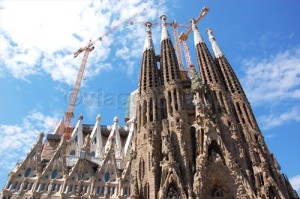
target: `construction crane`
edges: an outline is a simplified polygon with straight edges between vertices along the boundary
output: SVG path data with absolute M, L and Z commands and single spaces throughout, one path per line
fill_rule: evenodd
M 187 44 L 186 40 L 187 42 L 188 37 L 192 30 L 192 26 L 189 26 L 188 30 L 184 33 L 182 32 L 179 36 L 179 38 L 181 42 L 182 43 L 184 48 L 185 56 L 187 67 L 187 68 L 192 65 L 193 65 L 192 63 L 190 54 L 189 49 L 187 45 Z M 205 6 L 201 11 L 200 15 L 195 19 L 194 23 L 197 24 L 207 13 L 209 11 L 208 7 Z
M 184 67 L 183 60 L 181 52 L 180 39 L 179 41 L 178 31 L 177 27 L 182 27 L 189 28 L 189 25 L 179 24 L 174 20 L 171 25 L 173 28 L 173 32 L 175 40 L 175 48 L 178 61 L 179 67 L 181 71 L 184 71 Z
M 122 21 L 118 24 L 114 26 L 106 32 L 94 40 L 90 40 L 86 46 L 78 49 L 74 54 L 74 58 L 75 58 L 83 52 L 84 52 L 83 58 L 81 64 L 73 90 L 71 96 L 67 111 L 65 112 L 64 131 L 63 130 L 64 137 L 68 139 L 70 137 L 72 129 L 70 126 L 71 120 L 73 116 L 74 118 L 74 109 L 76 102 L 81 83 L 83 75 L 87 62 L 89 54 L 94 48 L 94 44 L 98 41 L 102 41 L 103 38 L 116 30 L 121 26 L 130 21 L 138 15 L 145 11 L 147 9 L 145 8 L 131 16 L 125 20 Z

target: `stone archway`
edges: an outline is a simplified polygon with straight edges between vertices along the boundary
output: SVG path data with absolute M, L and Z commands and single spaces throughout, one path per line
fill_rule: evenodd
M 211 195 L 213 199 L 224 199 L 226 198 L 226 194 L 221 186 L 215 185 L 211 192 Z
M 172 184 L 169 188 L 169 190 L 168 190 L 166 198 L 169 199 L 181 199 L 181 198 L 176 187 L 173 185 Z

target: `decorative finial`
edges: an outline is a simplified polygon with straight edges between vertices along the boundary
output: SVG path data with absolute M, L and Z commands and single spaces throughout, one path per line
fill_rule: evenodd
M 99 113 L 96 118 L 96 119 L 99 123 L 101 120 L 101 115 Z
M 79 120 L 83 120 L 83 114 L 81 113 L 79 117 Z
M 115 116 L 113 121 L 114 123 L 118 123 L 119 120 L 117 116 Z
M 190 20 L 192 24 L 192 28 L 194 32 L 194 45 L 197 46 L 197 44 L 202 43 L 204 42 L 202 37 L 196 25 L 196 20 L 193 18 L 191 19 Z
M 167 17 L 165 15 L 161 15 L 160 17 L 162 21 L 162 29 L 161 42 L 166 39 L 169 39 L 170 38 L 169 34 L 167 30 L 167 21 L 166 23 Z
M 206 31 L 208 33 L 209 39 L 212 45 L 212 48 L 214 52 L 216 58 L 219 58 L 223 56 L 223 54 L 218 45 L 216 42 L 216 40 L 214 36 L 213 35 L 213 30 L 211 28 L 207 28 Z
M 144 51 L 148 50 L 152 50 L 154 51 L 153 43 L 152 39 L 151 30 L 152 24 L 150 22 L 146 22 L 145 24 L 146 28 L 146 37 L 144 47 Z

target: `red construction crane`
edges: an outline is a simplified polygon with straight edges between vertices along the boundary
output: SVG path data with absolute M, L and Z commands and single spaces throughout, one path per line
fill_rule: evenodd
M 94 46 L 93 46 L 97 41 L 101 41 L 104 37 L 118 29 L 121 26 L 130 21 L 138 15 L 145 11 L 146 9 L 145 7 L 144 9 L 136 13 L 130 17 L 125 20 L 114 26 L 106 32 L 93 41 L 90 40 L 86 46 L 78 49 L 74 54 L 74 58 L 75 58 L 84 51 L 84 54 L 79 71 L 71 96 L 67 111 L 65 112 L 64 131 L 62 132 L 67 139 L 70 137 L 72 129 L 70 126 L 71 120 L 74 115 L 74 109 L 76 102 L 76 101 L 80 87 L 83 75 L 86 65 L 89 54 L 94 48 Z
M 183 45 L 184 49 L 186 62 L 187 64 L 187 69 L 190 65 L 194 65 L 192 63 L 190 54 L 189 49 L 187 45 L 187 42 L 186 42 L 188 38 L 188 36 L 191 32 L 192 30 L 192 26 L 189 26 L 188 30 L 184 33 L 182 32 L 179 36 L 179 38 Z M 206 15 L 209 10 L 208 7 L 205 6 L 201 11 L 200 15 L 199 15 L 195 21 L 195 25 L 196 24 Z

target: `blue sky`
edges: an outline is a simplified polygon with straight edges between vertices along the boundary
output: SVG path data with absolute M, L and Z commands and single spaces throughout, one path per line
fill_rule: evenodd
M 94 39 L 108 31 L 110 27 L 117 24 L 142 9 L 146 4 L 146 0 L 132 0 L 128 1 L 118 0 L 94 0 L 33 1 L 1 0 L 0 5 L 0 141 L 0 188 L 4 185 L 8 172 L 13 168 L 16 162 L 24 157 L 38 137 L 38 132 L 50 133 L 67 108 L 68 95 L 73 86 L 81 60 L 80 56 L 74 60 L 72 54 L 80 47 L 84 46 L 89 39 Z M 300 32 L 299 26 L 300 18 L 300 0 L 273 1 L 234 1 L 178 1 L 154 0 L 148 2 L 147 11 L 135 18 L 135 22 L 160 22 L 159 15 L 166 14 L 170 23 L 174 18 L 179 23 L 188 24 L 191 17 L 197 17 L 204 5 L 208 6 L 211 10 L 198 25 L 201 33 L 209 48 L 211 47 L 205 32 L 206 27 L 211 27 L 221 49 L 228 59 L 238 76 L 251 104 L 270 151 L 274 153 L 282 168 L 282 172 L 286 173 L 297 191 L 300 192 Z M 79 102 L 75 109 L 75 117 L 72 123 L 76 123 L 78 116 L 82 113 L 84 117 L 84 123 L 94 124 L 97 113 L 102 114 L 102 124 L 112 124 L 113 116 L 118 115 L 122 125 L 125 111 L 126 96 L 137 87 L 138 78 L 146 28 L 139 23 L 133 25 L 125 24 L 96 44 L 88 62 L 79 96 Z M 155 26 L 152 31 L 156 52 L 159 52 L 160 34 L 160 26 Z M 192 34 L 188 42 L 193 62 L 196 64 Z M 169 29 L 171 36 L 173 30 Z

